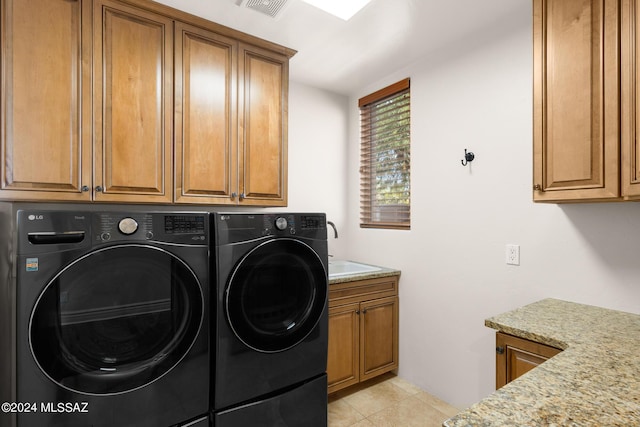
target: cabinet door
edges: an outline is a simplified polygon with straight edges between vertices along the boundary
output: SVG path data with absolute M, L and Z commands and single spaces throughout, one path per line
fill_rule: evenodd
M 329 309 L 328 346 L 328 362 L 327 366 L 328 386 L 328 392 L 331 393 L 348 386 L 359 382 L 359 327 L 360 305 L 357 303 L 334 307 Z
M 640 69 L 639 65 L 640 43 L 639 25 L 640 11 L 639 6 L 636 0 L 621 0 L 621 132 L 622 154 L 622 193 L 627 199 L 640 199 L 640 147 L 638 131 L 638 125 L 640 118 L 640 108 L 636 105 L 640 99 Z
M 92 195 L 82 187 L 91 187 L 91 88 L 86 82 L 91 82 L 90 60 L 91 56 L 91 3 L 87 0 L 74 1 L 62 0 L 3 0 L 0 6 L 2 37 L 1 118 L 2 122 L 0 164 L 0 199 L 19 200 L 89 200 Z
M 498 332 L 496 335 L 496 388 L 498 389 L 536 367 L 553 356 L 561 352 L 559 349 Z
M 618 21 L 618 1 L 612 0 L 534 0 L 534 201 L 582 201 L 616 198 L 620 196 L 619 182 L 620 176 L 619 134 Z
M 237 191 L 237 116 L 235 108 L 237 76 L 237 43 L 233 40 L 202 29 L 177 22 L 176 26 L 175 67 L 175 155 L 176 162 L 175 175 L 175 201 L 179 203 L 192 203 L 235 204 L 238 198 L 232 194 Z
M 172 202 L 172 174 L 173 68 L 173 22 L 169 18 L 109 0 L 95 0 L 94 34 L 95 170 L 95 199 L 101 201 Z
M 360 358 L 360 379 L 363 381 L 378 375 L 383 372 L 387 372 L 398 367 L 398 297 L 382 298 L 361 303 L 360 347 L 361 351 Z
M 287 141 L 288 57 L 247 45 L 240 45 L 239 74 L 240 78 L 239 93 L 239 119 L 240 141 L 239 178 L 240 203 L 245 204 L 269 206 L 287 206 Z

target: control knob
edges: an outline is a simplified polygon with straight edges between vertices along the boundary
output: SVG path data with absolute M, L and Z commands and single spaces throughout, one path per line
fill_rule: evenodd
M 285 217 L 278 217 L 275 221 L 275 225 L 278 230 L 285 230 L 287 227 L 288 223 Z
M 128 218 L 123 218 L 118 224 L 118 228 L 120 232 L 126 235 L 130 235 L 136 232 L 138 228 L 138 224 L 133 218 L 127 217 Z

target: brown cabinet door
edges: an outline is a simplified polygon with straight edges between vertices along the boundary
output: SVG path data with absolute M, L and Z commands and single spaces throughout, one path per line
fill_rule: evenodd
M 636 0 L 621 0 L 621 133 L 622 155 L 622 193 L 627 199 L 640 199 L 640 147 L 638 131 L 638 125 L 640 118 L 640 109 L 637 104 L 640 99 L 640 69 L 638 61 L 640 57 L 640 35 L 638 26 L 640 22 L 640 6 Z
M 237 77 L 237 42 L 223 36 L 185 24 L 176 22 L 175 69 L 175 156 L 176 162 L 175 175 L 175 202 L 183 203 L 237 204 L 237 173 L 237 117 L 235 107 Z
M 397 368 L 398 364 L 398 297 L 382 298 L 361 303 L 360 346 L 361 350 L 360 359 L 360 376 L 362 381 L 374 377 L 381 371 L 385 372 Z
M 239 193 L 240 204 L 271 206 L 287 206 L 287 136 L 288 58 L 256 47 L 240 44 L 239 74 L 240 78 L 239 91 L 239 154 Z
M 498 332 L 496 335 L 496 390 L 531 370 L 550 358 L 561 352 L 561 350 L 542 344 Z
M 620 197 L 619 113 L 618 42 L 618 2 L 614 0 L 534 0 L 534 201 L 600 200 Z
M 334 307 L 329 309 L 328 346 L 328 362 L 327 366 L 328 386 L 328 392 L 330 393 L 359 382 L 359 330 L 360 304 L 356 303 Z
M 96 0 L 94 8 L 94 76 L 95 160 L 94 199 L 100 201 L 172 202 L 172 177 L 173 67 L 173 22 L 169 18 L 109 0 Z
M 91 194 L 88 190 L 91 185 L 91 89 L 91 72 L 90 68 L 91 48 L 90 38 L 91 4 L 89 0 L 3 0 L 1 4 L 2 70 L 1 145 L 0 162 L 1 166 L 0 199 L 19 200 L 90 200 Z

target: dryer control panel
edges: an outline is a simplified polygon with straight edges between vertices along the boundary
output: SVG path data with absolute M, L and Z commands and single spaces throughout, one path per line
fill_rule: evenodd
M 263 237 L 302 237 L 312 239 L 326 240 L 326 216 L 322 213 L 273 213 L 259 214 L 237 213 L 214 213 L 211 217 L 215 227 L 215 239 L 217 245 L 221 245 L 246 241 Z
M 274 234 L 279 236 L 284 235 L 295 235 L 299 233 L 306 233 L 311 235 L 309 237 L 321 236 L 318 232 L 322 233 L 322 230 L 326 230 L 326 216 L 319 214 L 266 214 L 263 219 L 264 233 L 266 235 Z
M 324 215 L 301 215 L 300 220 L 300 225 L 302 229 L 326 229 L 326 219 Z
M 291 214 L 287 215 L 264 215 L 263 222 L 265 235 L 281 232 L 285 232 L 285 234 L 296 234 L 296 221 L 295 216 Z

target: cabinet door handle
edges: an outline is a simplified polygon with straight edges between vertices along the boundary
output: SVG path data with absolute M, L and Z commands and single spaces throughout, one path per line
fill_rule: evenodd
M 96 192 L 103 192 L 103 187 L 101 186 L 97 186 L 95 189 Z
M 230 197 L 231 200 L 235 200 L 236 196 L 237 198 L 237 194 L 236 192 L 232 192 L 230 196 Z
M 82 193 L 83 192 L 87 192 L 89 191 L 89 187 L 85 185 L 84 184 L 81 188 Z
M 363 314 L 366 314 L 367 313 L 367 309 L 364 309 L 363 312 Z
M 535 184 L 533 188 L 536 191 L 542 191 L 542 186 L 539 184 Z
M 355 311 L 356 315 L 360 315 L 360 310 L 357 310 Z
M 245 193 L 241 193 L 239 196 L 239 200 L 241 201 L 245 199 L 246 195 L 245 197 Z
M 499 354 L 504 354 L 504 347 L 500 346 L 499 346 L 497 347 L 496 348 L 496 353 Z

